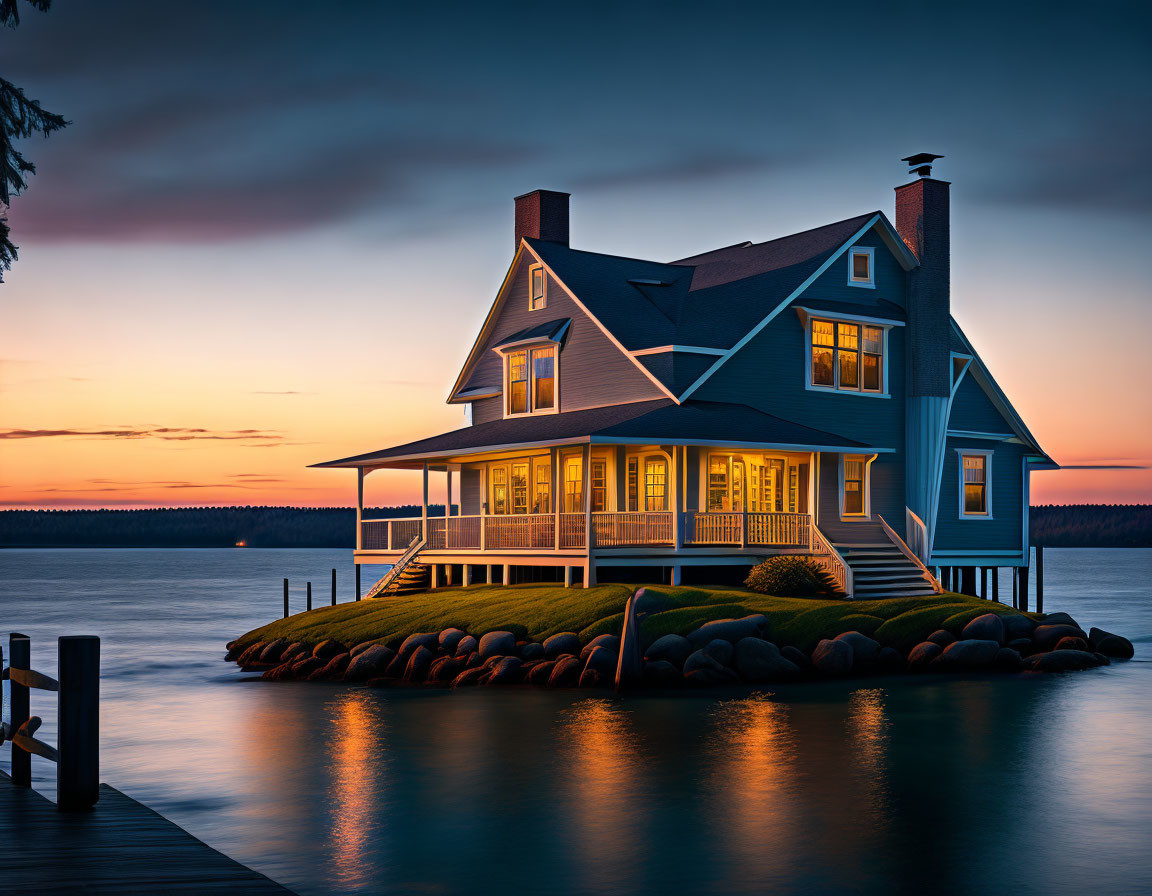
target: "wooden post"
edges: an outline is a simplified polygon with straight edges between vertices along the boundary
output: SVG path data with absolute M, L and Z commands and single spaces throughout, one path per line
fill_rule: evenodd
M 357 498 L 356 527 L 355 546 L 357 551 L 361 550 L 363 541 L 362 534 L 362 525 L 364 494 L 364 484 L 365 472 L 363 467 L 357 467 Z
M 992 583 L 992 600 L 998 603 L 1000 602 L 999 593 L 999 567 L 993 567 L 991 571 Z
M 681 584 L 682 574 L 682 567 L 678 565 L 671 566 L 670 584 L 673 586 L 678 586 Z
M 421 535 L 426 541 L 428 538 L 428 510 L 429 488 L 429 466 L 426 461 L 422 466 L 422 505 L 421 528 Z
M 11 735 L 15 733 L 30 717 L 29 687 L 10 680 L 10 711 Z M 9 644 L 9 669 L 30 670 L 30 641 L 28 636 L 18 633 L 10 633 Z M 13 743 L 11 747 L 11 778 L 13 784 L 31 787 L 31 754 L 18 747 Z
M 60 810 L 82 810 L 91 808 L 99 798 L 99 698 L 100 638 L 93 636 L 63 636 L 58 639 L 58 671 L 59 675 L 57 805 Z
M 430 590 L 435 590 L 439 588 L 439 580 L 440 564 L 436 563 L 432 563 L 430 566 Z
M 1025 565 L 1019 568 L 1019 609 L 1028 612 L 1028 581 L 1029 567 Z
M 492 564 L 487 564 L 485 573 L 486 579 L 486 584 L 490 585 L 494 583 L 493 566 Z
M 466 563 L 462 565 L 462 587 L 466 588 L 470 586 L 472 582 L 472 566 Z
M 1040 613 L 1044 612 L 1043 591 L 1043 545 L 1037 545 L 1035 549 L 1036 563 L 1036 579 L 1035 584 L 1036 608 L 1036 612 Z
M 306 610 L 311 612 L 312 606 L 312 586 L 310 581 L 308 580 L 306 590 L 307 597 L 306 604 Z
M 361 564 L 354 564 L 355 570 L 355 601 L 361 601 Z
M 1012 606 L 1017 609 L 1019 608 L 1018 587 L 1018 568 L 1013 565 L 1011 574 L 1012 580 Z
M 552 494 L 554 517 L 554 551 L 559 552 L 561 548 L 562 481 L 561 477 L 562 473 L 560 452 L 559 448 L 550 448 L 552 472 Z
M 585 577 L 584 583 L 586 588 L 591 586 L 594 582 L 592 532 L 591 521 L 591 475 L 590 471 L 591 455 L 591 444 L 587 443 L 583 448 L 582 455 L 582 492 L 583 508 L 585 519 L 585 548 L 586 554 Z
M 331 569 L 331 605 L 335 606 L 337 602 L 336 568 Z
M 572 567 L 569 565 L 564 565 L 564 585 L 567 589 L 572 586 Z
M 502 584 L 505 588 L 510 585 L 511 573 L 511 566 L 505 562 L 502 569 Z
M 289 609 L 289 582 L 288 578 L 283 578 L 283 618 L 287 618 L 290 614 Z
M 682 449 L 678 446 L 672 446 L 673 469 L 672 474 L 672 512 L 673 546 L 678 555 L 682 546 L 682 539 L 680 522 L 681 518 L 680 510 L 683 499 L 681 484 L 680 469 L 681 465 L 680 458 Z

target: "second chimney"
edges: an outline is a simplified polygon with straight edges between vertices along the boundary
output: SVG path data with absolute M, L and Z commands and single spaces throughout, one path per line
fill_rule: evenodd
M 531 192 L 515 197 L 515 247 L 518 248 L 522 238 L 535 239 L 569 245 L 569 202 L 570 194 L 547 190 L 536 190 Z

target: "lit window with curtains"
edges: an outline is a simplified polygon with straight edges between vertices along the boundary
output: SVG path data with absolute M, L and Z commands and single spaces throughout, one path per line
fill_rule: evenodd
M 549 345 L 530 349 L 524 349 L 510 352 L 505 356 L 506 378 L 508 386 L 508 402 L 507 413 L 511 415 L 556 410 L 556 345 Z
M 866 458 L 859 455 L 846 455 L 843 459 L 843 501 L 842 516 L 865 516 Z
M 551 409 L 555 407 L 555 347 L 548 347 L 531 350 L 532 364 L 532 398 L 533 410 L 540 410 Z
M 645 511 L 663 511 L 667 509 L 667 463 L 661 459 L 652 459 L 645 462 Z
M 540 462 L 535 465 L 535 480 L 532 512 L 536 514 L 551 513 L 550 463 Z
M 607 497 L 608 493 L 606 469 L 606 461 L 602 459 L 592 459 L 591 464 L 591 512 L 604 512 L 608 510 L 608 504 Z
M 509 394 L 508 414 L 522 414 L 528 411 L 527 354 L 524 350 L 510 353 L 507 357 L 507 373 Z
M 583 513 L 582 459 L 578 457 L 570 457 L 564 463 L 564 513 Z
M 988 456 L 983 454 L 962 455 L 963 516 L 988 516 L 988 503 L 987 480 Z
M 812 319 L 811 324 L 811 386 L 847 391 L 884 392 L 884 352 L 885 336 L 883 328 L 854 323 Z
M 530 273 L 530 310 L 538 310 L 546 307 L 545 284 L 545 277 L 543 268 L 538 265 L 532 267 Z

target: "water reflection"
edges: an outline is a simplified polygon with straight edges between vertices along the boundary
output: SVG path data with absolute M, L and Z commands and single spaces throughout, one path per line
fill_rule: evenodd
M 886 778 L 888 735 L 889 722 L 885 712 L 885 692 L 881 689 L 863 689 L 854 691 L 848 698 L 848 729 L 851 757 L 857 773 L 857 786 L 876 821 L 885 808 L 887 788 Z

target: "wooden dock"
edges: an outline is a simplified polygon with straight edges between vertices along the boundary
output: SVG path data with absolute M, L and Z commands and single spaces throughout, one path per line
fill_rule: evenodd
M 52 801 L 27 788 L 13 785 L 7 775 L 0 773 L 0 866 L 4 892 L 19 893 L 151 894 L 182 893 L 209 894 L 217 893 L 292 896 L 291 891 L 218 852 L 152 810 L 105 784 L 99 786 L 99 802 L 89 811 L 61 812 Z

